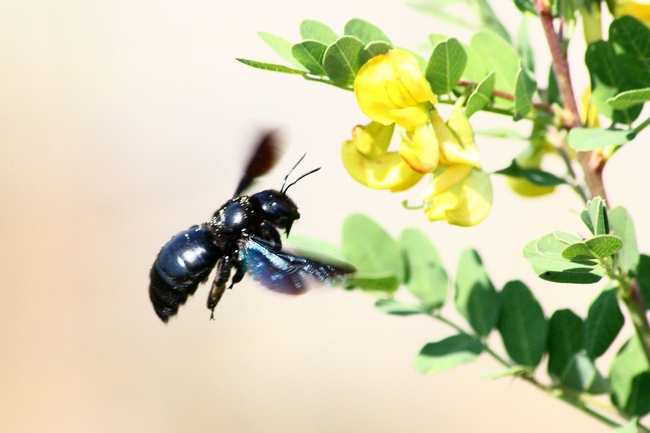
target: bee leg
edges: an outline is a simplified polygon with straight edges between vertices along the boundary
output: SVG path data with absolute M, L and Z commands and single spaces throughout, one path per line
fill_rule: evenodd
M 261 238 L 275 251 L 280 251 L 282 247 L 281 238 L 279 233 L 275 227 L 267 222 L 265 222 L 260 225 L 258 235 Z
M 230 256 L 222 256 L 217 263 L 217 273 L 213 282 L 208 298 L 207 306 L 211 311 L 211 315 L 210 319 L 214 321 L 214 310 L 225 290 L 227 282 L 230 277 L 231 269 L 233 265 Z
M 233 285 L 240 282 L 243 278 L 247 271 L 247 269 L 242 260 L 238 259 L 233 264 L 233 266 L 236 270 L 235 274 L 232 279 L 230 286 L 227 288 L 232 289 Z

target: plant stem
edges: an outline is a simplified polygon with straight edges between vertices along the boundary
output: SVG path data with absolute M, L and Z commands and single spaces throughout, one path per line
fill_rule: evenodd
M 621 424 L 598 412 L 588 407 L 588 404 L 595 406 L 604 411 L 616 414 L 627 420 L 632 419 L 625 414 L 621 413 L 614 407 L 591 397 L 590 395 L 571 389 L 553 385 L 545 385 L 537 381 L 532 374 L 525 372 L 516 375 L 516 376 L 545 392 L 550 394 L 611 427 L 621 427 Z M 474 334 L 466 331 L 459 325 L 437 312 L 428 312 L 429 316 L 449 326 L 461 334 L 477 339 L 485 340 Z M 514 364 L 505 359 L 492 350 L 483 340 L 484 351 L 503 366 L 509 368 L 513 367 Z M 639 425 L 639 427 L 642 431 L 650 433 L 648 429 L 643 426 Z
M 646 308 L 638 286 L 635 280 L 632 280 L 632 283 L 628 286 L 630 291 L 623 291 L 622 295 L 622 299 L 627 308 L 642 346 L 650 367 L 650 326 L 647 319 L 646 312 Z
M 645 120 L 640 124 L 633 128 L 634 133 L 637 134 L 639 133 L 649 125 L 650 125 L 650 118 L 648 118 Z
M 617 282 L 620 288 L 619 292 L 621 299 L 626 306 L 631 319 L 649 365 L 650 367 L 650 326 L 646 314 L 647 310 L 637 282 L 636 280 L 621 274 L 619 268 L 615 268 L 610 264 L 601 260 L 600 263 L 605 268 L 608 277 L 612 280 Z
M 568 130 L 572 128 L 581 126 L 580 117 L 571 82 L 571 78 L 566 53 L 554 28 L 552 15 L 547 2 L 543 0 L 535 0 L 535 4 L 552 56 L 554 70 L 563 102 L 565 108 L 568 112 L 563 126 Z M 589 152 L 578 152 L 578 159 L 583 169 L 585 180 L 592 198 L 598 196 L 607 201 L 606 193 L 602 174 L 606 161 L 600 152 L 587 151 Z

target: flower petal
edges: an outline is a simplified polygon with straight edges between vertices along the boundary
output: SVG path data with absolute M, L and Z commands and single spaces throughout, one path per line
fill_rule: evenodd
M 473 132 L 469 123 L 461 112 L 459 116 L 456 110 L 453 111 L 451 116 L 447 125 L 436 110 L 431 113 L 431 121 L 440 146 L 440 165 L 467 164 L 480 169 L 481 165 L 479 152 L 474 141 Z M 453 127 L 453 132 L 449 127 Z
M 642 22 L 647 26 L 650 24 L 650 4 L 648 1 L 632 0 L 616 0 L 615 13 L 616 17 L 618 17 L 625 15 L 629 15 L 637 19 Z
M 449 224 L 463 226 L 473 226 L 482 221 L 490 211 L 493 197 L 492 186 L 489 176 L 486 172 L 466 165 L 439 167 L 434 174 L 434 180 L 425 191 L 423 195 L 425 210 L 425 214 L 430 221 L 446 219 Z
M 375 159 L 385 155 L 390 144 L 394 130 L 394 123 L 387 126 L 373 121 L 369 124 L 365 126 L 357 125 L 352 131 L 352 140 L 358 152 L 368 159 Z
M 420 173 L 428 173 L 434 170 L 438 164 L 440 152 L 437 139 L 431 123 L 427 122 L 411 131 L 407 131 L 407 136 L 403 138 L 399 148 L 399 153 L 412 169 Z
M 396 123 L 408 129 L 424 124 L 428 121 L 428 111 L 430 106 L 437 101 L 415 57 L 407 51 L 399 49 L 392 49 L 386 54 L 382 54 L 374 57 L 364 64 L 357 74 L 354 84 L 354 90 L 359 106 L 366 115 L 377 122 L 387 125 L 391 123 Z
M 366 158 L 358 152 L 353 142 L 349 140 L 344 142 L 342 149 L 342 157 L 344 165 L 348 172 L 355 180 L 364 185 L 374 189 L 387 189 L 393 192 L 405 190 L 415 185 L 424 175 L 413 171 L 397 152 L 389 152 L 382 156 L 372 160 Z

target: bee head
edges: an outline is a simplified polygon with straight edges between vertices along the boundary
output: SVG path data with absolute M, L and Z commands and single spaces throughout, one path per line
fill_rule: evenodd
M 288 235 L 294 221 L 300 218 L 297 206 L 284 192 L 273 190 L 266 190 L 250 196 L 251 200 L 256 201 L 264 214 L 267 221 L 277 227 L 285 230 Z

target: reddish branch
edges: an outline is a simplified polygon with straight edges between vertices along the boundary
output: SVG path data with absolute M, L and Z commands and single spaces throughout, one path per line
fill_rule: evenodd
M 534 0 L 546 36 L 553 60 L 553 66 L 559 89 L 562 96 L 563 104 L 567 113 L 564 120 L 564 126 L 568 131 L 572 128 L 581 126 L 580 117 L 572 87 L 569 68 L 566 53 L 554 28 L 552 15 L 546 0 Z M 586 182 L 592 197 L 599 196 L 606 201 L 606 194 L 602 176 L 605 163 L 602 153 L 591 151 L 587 152 L 578 152 L 578 158 L 583 170 Z

